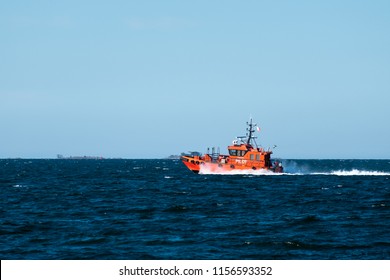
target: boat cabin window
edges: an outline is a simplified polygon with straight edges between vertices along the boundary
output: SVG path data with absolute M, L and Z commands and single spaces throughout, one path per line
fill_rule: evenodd
M 259 161 L 260 161 L 260 155 L 258 153 L 256 156 L 256 160 Z
M 247 152 L 248 151 L 238 150 L 237 153 L 237 155 L 241 157 L 245 156 L 245 155 Z
M 229 150 L 230 157 L 231 156 L 237 156 L 241 157 L 246 156 L 244 155 L 248 152 L 244 150 L 237 150 L 231 149 L 233 150 Z
M 250 160 L 254 160 L 254 154 L 250 154 Z

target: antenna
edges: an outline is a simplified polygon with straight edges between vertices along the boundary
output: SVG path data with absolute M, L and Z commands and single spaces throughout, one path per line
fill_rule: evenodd
M 252 139 L 253 141 L 254 142 L 256 147 L 257 147 L 257 144 L 255 140 L 257 137 L 251 135 L 256 131 L 252 128 L 258 124 L 256 124 L 253 123 L 252 118 L 250 118 L 250 122 L 247 122 L 248 127 L 247 130 L 249 132 L 249 136 L 247 132 L 247 145 L 251 145 Z
M 247 121 L 246 123 L 248 127 L 246 129 L 246 136 L 238 136 L 237 139 L 241 142 L 239 143 L 245 144 L 248 146 L 250 146 L 258 148 L 258 146 L 255 139 L 257 139 L 257 136 L 253 136 L 253 135 L 255 131 L 254 127 L 258 126 L 257 125 L 256 123 L 253 123 L 252 116 L 249 121 L 249 122 Z

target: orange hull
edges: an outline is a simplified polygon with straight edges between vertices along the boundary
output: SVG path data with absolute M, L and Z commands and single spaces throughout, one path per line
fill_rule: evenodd
M 244 158 L 238 158 L 232 159 L 225 161 L 216 161 L 214 162 L 205 160 L 204 157 L 181 156 L 181 160 L 187 168 L 195 173 L 199 173 L 201 171 L 209 173 L 224 173 L 233 171 L 237 170 L 242 171 L 248 170 L 252 171 L 257 170 L 261 170 L 279 173 L 283 173 L 283 168 L 277 164 L 273 166 L 265 166 L 264 162 L 258 161 L 248 160 Z
M 241 137 L 241 144 L 237 140 L 233 141 L 233 145 L 228 146 L 229 155 L 222 155 L 214 152 L 205 154 L 203 156 L 196 152 L 191 155 L 185 155 L 180 158 L 187 168 L 193 172 L 198 173 L 203 170 L 212 173 L 221 173 L 236 170 L 262 170 L 280 173 L 284 172 L 281 163 L 277 162 L 272 163 L 271 158 L 272 150 L 265 151 L 261 148 L 258 148 L 254 140 L 256 137 L 252 135 L 254 131 L 253 127 L 256 126 L 251 120 L 248 124 L 249 128 L 249 135 L 247 135 L 245 143 Z

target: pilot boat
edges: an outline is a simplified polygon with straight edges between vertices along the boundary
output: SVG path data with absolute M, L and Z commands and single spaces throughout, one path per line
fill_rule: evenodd
M 283 173 L 283 167 L 280 161 L 276 161 L 272 162 L 271 157 L 272 152 L 270 149 L 266 150 L 257 146 L 255 139 L 258 137 L 254 136 L 255 128 L 259 130 L 256 124 L 255 125 L 251 118 L 247 125 L 248 126 L 246 136 L 237 137 L 237 139 L 233 141 L 232 145 L 228 146 L 228 155 L 219 154 L 221 153 L 213 147 L 212 150 L 208 149 L 207 153 L 203 155 L 197 152 L 192 152 L 188 154 L 181 156 L 181 160 L 187 168 L 195 173 L 199 173 L 202 170 L 206 170 L 211 173 L 223 173 L 238 170 L 261 170 L 278 173 Z

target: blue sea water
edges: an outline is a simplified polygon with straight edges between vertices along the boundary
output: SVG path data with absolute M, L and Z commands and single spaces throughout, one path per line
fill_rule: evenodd
M 7 259 L 293 259 L 390 259 L 390 160 L 284 160 L 286 174 L 279 175 L 259 174 L 202 175 L 192 174 L 179 160 L 46 160 L 4 159 L 0 162 L 0 259 Z

